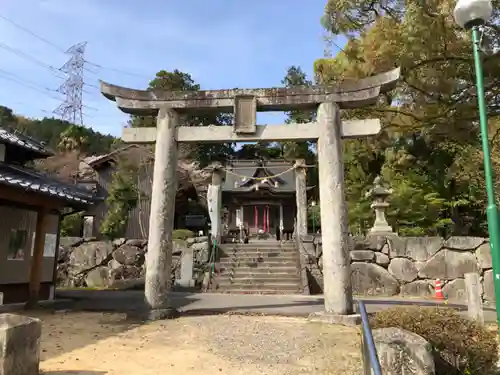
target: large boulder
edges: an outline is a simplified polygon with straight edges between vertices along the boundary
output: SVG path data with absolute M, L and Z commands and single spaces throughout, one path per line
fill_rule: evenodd
M 427 298 L 433 296 L 434 292 L 433 286 L 428 281 L 424 280 L 417 280 L 401 286 L 401 291 L 400 295 L 404 297 L 414 297 Z
M 478 264 L 481 269 L 491 269 L 492 267 L 491 247 L 489 242 L 486 242 L 479 246 L 480 247 L 476 250 L 475 254 L 478 261 Z
M 462 302 L 467 303 L 467 295 L 465 281 L 464 279 L 455 279 L 445 284 L 443 288 L 443 293 L 446 298 L 451 301 L 456 302 Z
M 419 335 L 399 328 L 392 327 L 390 328 L 382 328 L 373 330 L 373 338 L 381 366 L 382 374 L 387 375 L 398 375 L 402 374 L 409 375 L 435 375 L 435 369 L 434 359 L 431 344 Z
M 472 251 L 478 247 L 485 242 L 485 239 L 480 237 L 455 236 L 454 236 L 445 241 L 444 246 L 446 248 L 455 250 Z
M 110 279 L 108 269 L 105 267 L 99 267 L 94 269 L 93 269 L 88 272 L 85 277 L 85 282 L 88 287 L 95 288 L 104 288 L 108 287 L 110 283 Z
M 354 250 L 350 251 L 350 256 L 352 261 L 373 261 L 375 256 L 375 252 L 370 250 Z
M 73 248 L 70 255 L 70 265 L 75 272 L 80 272 L 104 263 L 111 261 L 111 255 L 113 251 L 113 246 L 111 241 L 93 241 L 80 244 L 79 246 Z
M 113 283 L 114 281 L 115 280 L 129 280 L 140 279 L 142 276 L 142 267 L 129 266 L 125 266 L 123 265 L 121 266 L 116 268 L 110 271 L 110 279 Z
M 465 273 L 473 272 L 478 273 L 477 261 L 474 255 L 470 252 L 458 251 L 444 249 L 428 260 L 424 266 L 420 269 L 419 274 L 420 278 L 432 279 L 451 280 L 458 278 L 463 278 Z
M 394 258 L 391 262 L 388 268 L 389 273 L 393 275 L 397 280 L 404 282 L 412 282 L 417 278 L 418 272 L 413 262 L 406 258 Z
M 126 244 L 132 246 L 141 247 L 141 248 L 147 245 L 148 241 L 147 240 L 139 239 L 130 239 L 125 241 Z
M 441 237 L 408 237 L 403 239 L 395 237 L 393 238 L 388 238 L 390 248 L 390 252 L 389 254 L 391 258 L 400 257 L 404 257 L 412 259 L 416 261 L 426 261 L 441 249 L 444 241 Z
M 130 266 L 137 266 L 139 267 L 143 265 L 145 260 L 145 255 L 143 249 L 136 246 L 133 246 L 128 244 L 124 244 L 114 251 L 113 255 L 113 259 L 119 263 L 123 265 Z
M 65 247 L 74 247 L 79 245 L 84 242 L 84 239 L 80 237 L 60 237 L 59 244 L 60 246 Z
M 390 258 L 385 254 L 380 252 L 376 252 L 375 255 L 375 263 L 376 263 L 381 266 L 386 267 L 390 264 Z
M 381 251 L 382 247 L 386 244 L 387 241 L 385 236 L 370 235 L 366 237 L 356 236 L 350 237 L 350 247 L 354 250 L 366 250 Z
M 392 296 L 398 294 L 399 290 L 399 285 L 397 281 L 389 272 L 379 265 L 372 263 L 360 263 L 356 262 L 351 264 L 351 280 L 354 294 L 369 296 Z

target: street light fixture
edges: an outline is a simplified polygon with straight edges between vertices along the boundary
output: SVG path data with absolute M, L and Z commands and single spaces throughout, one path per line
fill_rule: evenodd
M 488 21 L 492 14 L 493 10 L 492 4 L 490 0 L 459 0 L 456 5 L 454 12 L 454 17 L 456 22 L 460 27 L 465 28 L 472 28 L 475 26 L 481 25 Z
M 486 210 L 490 240 L 490 245 L 493 269 L 493 281 L 495 289 L 497 320 L 500 328 L 500 253 L 500 219 L 495 197 L 494 182 L 489 143 L 488 134 L 487 114 L 483 81 L 482 63 L 480 53 L 480 35 L 479 26 L 484 25 L 491 16 L 493 11 L 492 2 L 489 0 L 459 0 L 454 10 L 454 17 L 457 24 L 461 27 L 472 30 L 473 51 L 476 79 L 479 117 L 484 161 L 485 181 L 488 202 Z

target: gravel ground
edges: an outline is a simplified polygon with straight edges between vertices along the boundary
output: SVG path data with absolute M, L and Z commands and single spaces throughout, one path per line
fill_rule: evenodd
M 128 321 L 120 314 L 76 313 L 39 314 L 43 322 L 42 353 L 41 369 L 45 375 L 164 375 L 166 371 L 173 371 L 176 375 L 223 374 L 238 375 L 311 374 L 348 375 L 361 373 L 361 365 L 358 330 L 351 328 L 311 323 L 299 318 L 239 316 L 235 315 L 197 316 L 185 317 L 175 320 L 155 322 L 141 325 Z
M 305 319 L 293 318 L 226 316 L 217 319 L 211 318 L 210 325 L 214 326 L 223 324 L 224 330 L 218 330 L 217 335 L 212 334 L 209 342 L 209 348 L 217 355 L 232 362 L 243 365 L 255 365 L 265 374 L 272 369 L 278 369 L 280 374 L 314 374 L 357 373 L 360 361 L 359 337 L 356 330 L 337 326 L 331 326 L 309 323 Z

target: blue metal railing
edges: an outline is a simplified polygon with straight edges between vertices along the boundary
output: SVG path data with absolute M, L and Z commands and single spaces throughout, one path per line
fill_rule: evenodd
M 358 301 L 360 314 L 362 319 L 362 352 L 364 372 L 365 375 L 371 375 L 373 370 L 373 375 L 381 375 L 381 368 L 376 349 L 365 305 L 363 301 Z

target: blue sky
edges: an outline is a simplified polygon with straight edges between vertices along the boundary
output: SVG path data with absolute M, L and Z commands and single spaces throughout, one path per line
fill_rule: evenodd
M 84 0 L 1 0 L 0 15 L 11 20 L 54 44 L 57 48 L 36 38 L 0 17 L 0 103 L 27 117 L 47 117 L 65 98 L 54 90 L 64 81 L 54 68 L 62 66 L 68 58 L 62 51 L 79 42 L 88 41 L 85 60 L 97 65 L 88 64 L 87 68 L 93 72 L 85 71 L 86 90 L 84 97 L 85 124 L 96 130 L 118 136 L 128 117 L 117 109 L 114 103 L 101 96 L 97 87 L 99 78 L 111 83 L 134 88 L 144 88 L 157 71 L 178 69 L 191 74 L 204 89 L 265 87 L 279 86 L 289 66 L 298 65 L 312 77 L 313 62 L 324 54 L 323 31 L 319 23 L 326 0 L 265 0 L 243 1 L 215 0 Z M 282 114 L 259 114 L 259 123 L 279 123 L 284 118 Z M 125 74 L 112 69 L 133 73 Z M 35 58 L 36 62 L 25 55 Z

